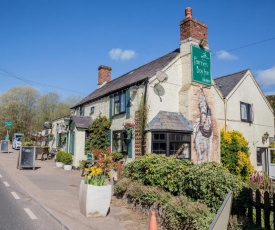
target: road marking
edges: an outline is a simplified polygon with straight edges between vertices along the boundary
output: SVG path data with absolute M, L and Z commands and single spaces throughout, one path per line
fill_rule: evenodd
M 8 187 L 11 185 L 7 184 L 9 183 L 5 181 L 3 182 L 7 188 Z
M 16 192 L 11 192 L 11 193 L 15 199 L 20 199 L 20 198 L 17 194 Z
M 2 178 L 2 175 L 0 173 L 0 178 Z
M 32 211 L 28 208 L 24 208 L 24 209 L 31 219 L 37 219 L 37 218 Z

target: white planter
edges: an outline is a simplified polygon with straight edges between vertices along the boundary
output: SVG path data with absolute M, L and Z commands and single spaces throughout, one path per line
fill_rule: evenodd
M 56 167 L 61 168 L 65 165 L 61 162 L 56 162 Z
M 99 186 L 97 186 L 85 184 L 84 180 L 82 180 L 80 184 L 79 198 L 80 210 L 80 211 L 84 216 L 89 217 L 95 217 L 106 216 L 108 212 L 110 206 L 111 200 L 111 196 L 112 190 L 111 185 Z
M 64 165 L 64 170 L 72 170 L 72 165 Z

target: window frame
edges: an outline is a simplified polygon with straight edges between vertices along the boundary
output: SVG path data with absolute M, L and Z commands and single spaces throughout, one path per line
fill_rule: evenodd
M 117 115 L 121 114 L 126 113 L 126 91 L 123 91 L 115 95 L 114 94 L 113 106 L 114 104 L 113 109 L 113 115 Z M 118 107 L 118 112 L 117 110 Z
M 79 110 L 80 116 L 85 116 L 85 107 L 84 106 L 80 106 L 80 109 Z
M 116 130 L 112 131 L 112 151 L 116 152 L 120 152 L 124 154 L 127 154 L 128 152 L 128 148 L 127 135 L 125 131 L 123 130 Z M 115 146 L 116 140 L 120 142 L 121 151 L 117 150 Z M 118 138 L 116 138 L 116 134 L 120 134 L 120 137 Z
M 165 152 L 165 156 L 172 156 L 175 154 L 171 154 L 172 149 L 172 145 L 177 146 L 175 145 L 181 144 L 181 146 L 187 144 L 188 148 L 188 157 L 181 157 L 181 159 L 191 159 L 191 133 L 177 132 L 168 132 L 162 131 L 164 132 L 152 132 L 152 142 L 151 149 L 152 153 L 161 154 L 160 152 L 164 150 L 161 150 L 163 149 L 157 150 L 155 146 L 158 145 L 160 146 L 161 145 L 165 144 L 166 151 Z M 156 138 L 156 135 L 164 135 L 164 138 Z M 181 154 L 177 155 L 180 156 L 181 156 Z
M 94 114 L 95 108 L 95 106 L 92 106 L 90 110 L 90 115 Z
M 241 121 L 244 122 L 252 123 L 253 121 L 253 117 L 252 104 L 247 103 L 243 102 L 240 102 L 240 113 Z M 245 107 L 245 112 L 244 110 Z

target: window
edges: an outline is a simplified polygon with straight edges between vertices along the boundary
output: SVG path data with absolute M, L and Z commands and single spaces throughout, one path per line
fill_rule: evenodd
M 153 133 L 152 136 L 153 141 L 152 144 L 152 151 L 153 153 L 166 155 L 167 144 L 166 141 L 167 143 L 166 137 L 166 133 Z
M 126 132 L 122 131 L 113 131 L 113 146 L 112 151 L 114 152 L 118 152 L 127 153 L 127 137 Z
M 85 114 L 85 109 L 82 105 L 80 108 L 80 116 L 84 116 Z
M 152 133 L 152 153 L 167 155 L 167 156 L 176 155 L 180 158 L 186 159 L 190 159 L 191 157 L 191 134 L 177 133 L 159 132 L 155 132 L 157 133 Z
M 248 122 L 252 122 L 253 115 L 252 112 L 252 108 L 251 104 L 241 102 L 240 104 L 241 114 L 241 121 Z
M 114 114 L 117 115 L 115 114 L 125 113 L 126 111 L 126 96 L 125 92 L 122 92 L 120 93 L 116 95 L 115 94 L 114 101 Z
M 91 108 L 90 114 L 94 114 L 95 107 L 93 105 Z

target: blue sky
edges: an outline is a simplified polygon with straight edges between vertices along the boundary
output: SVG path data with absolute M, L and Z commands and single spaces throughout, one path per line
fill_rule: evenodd
M 208 25 L 209 44 L 212 55 L 212 77 L 214 78 L 237 72 L 246 69 L 250 69 L 260 85 L 265 94 L 275 94 L 275 25 L 274 0 L 257 1 L 239 0 L 224 1 L 220 0 L 191 0 L 187 1 L 179 0 L 80 0 L 0 0 L 0 28 L 1 32 L 0 45 L 0 94 L 4 93 L 14 86 L 29 85 L 36 87 L 43 93 L 58 92 L 64 99 L 71 95 L 80 95 L 84 97 L 97 88 L 98 65 L 106 65 L 112 67 L 112 80 L 138 67 L 170 52 L 179 47 L 179 22 L 185 18 L 184 12 L 186 7 L 193 7 L 193 17 Z

